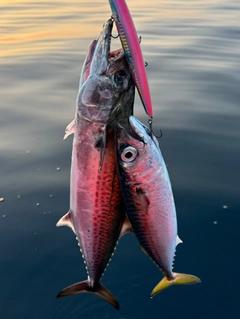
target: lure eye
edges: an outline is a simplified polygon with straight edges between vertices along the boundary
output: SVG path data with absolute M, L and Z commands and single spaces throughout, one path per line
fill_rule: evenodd
M 121 70 L 116 73 L 114 78 L 116 83 L 119 85 L 122 85 L 124 82 L 127 76 L 127 74 L 122 70 Z
M 121 156 L 122 161 L 127 163 L 131 162 L 135 160 L 138 154 L 137 150 L 133 147 L 132 146 L 128 146 L 122 151 Z

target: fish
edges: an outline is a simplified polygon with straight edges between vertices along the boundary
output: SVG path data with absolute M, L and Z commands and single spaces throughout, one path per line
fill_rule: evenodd
M 109 19 L 104 26 L 98 39 L 91 42 L 82 70 L 79 83 L 79 90 L 75 118 L 67 127 L 64 138 L 74 133 L 72 152 L 70 187 L 70 211 L 60 219 L 56 226 L 69 226 L 76 235 L 85 264 L 88 276 L 87 280 L 76 283 L 62 290 L 56 297 L 61 297 L 86 292 L 93 293 L 101 297 L 119 310 L 119 303 L 110 291 L 99 282 L 113 254 L 118 240 L 126 230 L 125 220 L 126 220 L 117 172 L 113 130 L 111 126 L 116 116 L 120 119 L 133 113 L 133 109 L 135 86 L 122 49 L 110 51 L 111 34 L 113 25 L 113 20 Z
M 151 297 L 172 285 L 179 285 L 199 283 L 201 278 L 191 275 L 173 272 L 173 263 L 177 244 L 182 242 L 178 236 L 176 212 L 171 184 L 167 169 L 157 140 L 149 128 L 132 116 L 129 119 L 120 121 L 116 124 L 115 134 L 117 159 L 120 183 L 127 214 L 135 234 L 143 250 L 152 260 L 163 273 L 164 277 L 151 292 Z
M 151 117 L 153 116 L 153 113 L 151 97 L 148 80 L 146 72 L 145 65 L 136 30 L 133 20 L 127 5 L 124 0 L 108 0 L 112 11 L 112 16 L 115 22 L 125 55 L 133 76 L 138 92 L 146 113 Z

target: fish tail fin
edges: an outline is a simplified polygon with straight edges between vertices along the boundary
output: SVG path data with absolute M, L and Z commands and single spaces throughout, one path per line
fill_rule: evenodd
M 170 280 L 166 277 L 163 278 L 155 287 L 152 291 L 150 296 L 153 297 L 158 293 L 167 288 L 173 285 L 187 285 L 191 284 L 200 283 L 201 282 L 200 278 L 197 277 L 193 275 L 178 273 L 174 273 L 174 278 Z
M 65 288 L 59 293 L 58 292 L 57 298 L 76 294 L 83 293 L 83 292 L 96 294 L 101 297 L 106 301 L 108 302 L 114 307 L 118 310 L 119 310 L 119 303 L 109 290 L 99 283 L 97 287 L 93 288 L 90 285 L 88 280 L 80 282 L 79 282 Z

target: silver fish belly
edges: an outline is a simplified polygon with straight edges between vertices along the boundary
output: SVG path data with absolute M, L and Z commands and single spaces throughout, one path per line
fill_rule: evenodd
M 171 285 L 176 284 L 191 284 L 200 282 L 199 278 L 191 275 L 176 273 L 172 271 L 173 262 L 176 245 L 181 241 L 177 234 L 177 222 L 176 213 L 172 190 L 168 172 L 157 141 L 150 130 L 132 116 L 128 119 L 119 123 L 116 129 L 116 143 L 119 174 L 120 181 L 127 214 L 141 246 L 146 253 L 162 271 L 165 276 L 161 282 L 152 290 L 151 297 Z

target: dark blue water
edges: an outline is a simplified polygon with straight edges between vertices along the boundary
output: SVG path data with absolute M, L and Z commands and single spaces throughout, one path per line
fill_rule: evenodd
M 239 231 L 240 217 L 240 185 L 239 181 L 240 143 L 240 1 L 147 1 L 128 0 L 128 4 L 132 12 L 138 33 L 142 36 L 142 47 L 144 58 L 148 63 L 147 69 L 154 108 L 154 130 L 157 135 L 160 127 L 164 135 L 160 140 L 160 146 L 169 170 L 177 208 L 179 235 L 183 242 L 177 249 L 174 270 L 199 276 L 202 280 L 201 284 L 190 286 L 172 287 L 150 300 L 150 292 L 162 277 L 161 273 L 142 252 L 134 236 L 128 234 L 120 240 L 115 254 L 101 282 L 117 297 L 121 307 L 119 312 L 98 297 L 88 293 L 56 300 L 56 294 L 67 285 L 86 279 L 85 267 L 73 233 L 66 227 L 57 228 L 55 224 L 69 209 L 69 177 L 72 137 L 63 142 L 65 126 L 73 119 L 80 72 L 89 42 L 98 36 L 102 23 L 110 17 L 108 1 L 48 1 L 34 2 L 26 1 L 2 1 L 1 15 L 0 116 L 0 199 L 0 235 L 0 318 L 18 319 L 23 318 L 45 319 L 58 318 L 130 319 L 160 318 L 169 319 L 240 318 Z M 143 123 L 147 120 L 140 102 L 136 99 L 135 114 Z

